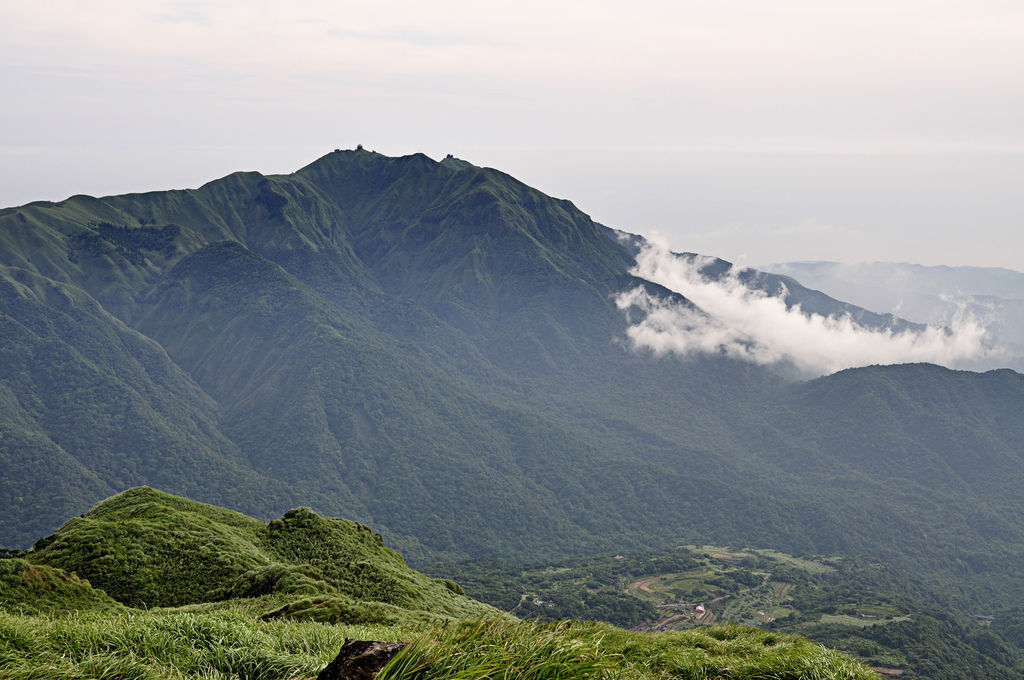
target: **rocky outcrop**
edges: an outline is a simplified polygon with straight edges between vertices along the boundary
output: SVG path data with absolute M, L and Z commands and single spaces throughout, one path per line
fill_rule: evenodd
M 317 680 L 372 680 L 390 659 L 409 643 L 403 642 L 389 642 L 358 640 L 346 638 L 337 657 L 317 676 Z

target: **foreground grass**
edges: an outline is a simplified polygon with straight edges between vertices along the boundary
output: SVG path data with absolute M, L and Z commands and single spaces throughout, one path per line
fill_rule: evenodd
M 571 678 L 605 678 L 619 680 L 870 680 L 878 680 L 876 675 L 850 657 L 795 636 L 775 634 L 735 625 L 657 634 L 632 633 L 606 625 L 573 621 L 545 625 L 493 619 L 449 626 L 421 635 L 383 670 L 377 680 L 402 680 L 448 678 L 463 680 L 483 680 L 513 678 L 524 680 L 549 680 Z
M 411 626 L 337 626 L 284 620 L 262 621 L 239 609 L 84 612 L 61 614 L 16 614 L 0 610 L 0 677 L 12 680 L 142 680 L 198 678 L 212 680 L 277 680 L 314 678 L 335 655 L 346 637 L 383 640 L 408 639 L 413 642 L 382 671 L 380 680 L 444 679 L 473 680 L 516 678 L 527 680 L 605 678 L 612 680 L 731 680 L 866 680 L 876 677 L 853 659 L 800 638 L 733 626 L 658 634 L 631 633 L 602 624 L 572 622 L 538 624 L 491 617 L 473 622 Z
M 55 615 L 17 615 L 0 611 L 0 677 L 12 680 L 64 679 L 133 680 L 200 678 L 212 680 L 278 680 L 314 677 L 337 653 L 345 637 L 391 640 L 416 634 L 396 627 L 372 626 L 332 626 L 307 622 L 281 621 L 262 622 L 237 611 L 148 611 L 128 610 L 114 614 L 86 611 Z

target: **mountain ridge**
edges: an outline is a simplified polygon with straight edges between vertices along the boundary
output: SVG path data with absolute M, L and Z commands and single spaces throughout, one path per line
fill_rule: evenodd
M 119 489 L 146 483 L 269 518 L 299 504 L 373 525 L 414 562 L 443 557 L 541 556 L 661 546 L 675 540 L 757 541 L 795 551 L 883 552 L 945 574 L 939 549 L 916 537 L 901 548 L 899 531 L 936 530 L 947 548 L 963 532 L 991 525 L 996 533 L 969 536 L 965 548 L 1003 561 L 1023 553 L 1018 489 L 987 478 L 967 484 L 954 465 L 935 470 L 928 493 L 909 493 L 920 474 L 911 452 L 928 451 L 928 461 L 966 456 L 971 444 L 991 446 L 1009 465 L 1024 459 L 1013 418 L 1024 410 L 1020 375 L 959 374 L 940 368 L 920 376 L 892 367 L 854 370 L 872 386 L 851 410 L 841 389 L 820 401 L 772 370 L 720 356 L 680 359 L 630 352 L 623 339 L 628 322 L 611 298 L 637 284 L 630 251 L 569 202 L 550 198 L 495 170 L 417 156 L 394 159 L 363 151 L 331 153 L 291 175 L 234 174 L 192 190 L 86 198 L 0 211 L 0 248 L 5 362 L 0 398 L 5 400 L 0 456 L 8 471 L 0 486 L 4 512 L 0 541 L 22 544 Z M 953 394 L 929 422 L 893 408 L 873 389 L 891 380 L 913 405 L 933 391 Z M 966 440 L 935 441 L 927 428 L 956 433 L 963 417 L 955 400 L 1002 408 L 1007 417 L 969 420 Z M 64 460 L 64 489 L 28 461 Z M 25 504 L 23 490 L 47 489 L 62 505 Z M 897 444 L 905 464 L 894 477 L 877 472 Z M 865 461 L 857 471 L 842 461 L 848 447 Z M 1007 576 L 997 587 L 1016 594 L 1022 587 Z M 837 385 L 847 378 L 830 376 L 815 384 Z M 978 397 L 998 386 L 996 402 Z

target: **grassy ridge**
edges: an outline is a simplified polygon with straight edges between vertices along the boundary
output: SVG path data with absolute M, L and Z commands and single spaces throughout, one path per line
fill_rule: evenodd
M 231 511 L 142 487 L 129 490 L 100 503 L 84 516 L 72 519 L 51 536 L 41 540 L 25 557 L 31 562 L 76 573 L 118 601 L 133 607 L 176 606 L 229 599 L 276 595 L 279 604 L 277 615 L 339 622 L 396 621 L 405 618 L 461 618 L 481 615 L 492 609 L 462 595 L 459 587 L 450 581 L 430 578 L 407 567 L 401 555 L 390 549 L 364 525 L 342 519 L 322 517 L 305 508 L 295 509 L 268 524 Z

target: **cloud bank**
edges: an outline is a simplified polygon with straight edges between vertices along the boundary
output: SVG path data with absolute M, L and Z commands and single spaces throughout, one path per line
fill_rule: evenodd
M 634 349 L 645 349 L 660 355 L 670 353 L 685 356 L 700 354 L 731 357 L 763 365 L 789 363 L 807 375 L 822 375 L 857 366 L 918 362 L 934 363 L 951 367 L 985 357 L 993 351 L 986 343 L 986 330 L 979 321 L 962 314 L 949 328 L 929 326 L 919 331 L 870 328 L 858 324 L 848 315 L 828 317 L 804 312 L 799 305 L 787 306 L 784 296 L 771 296 L 760 290 L 749 288 L 739 279 L 737 267 L 722 275 L 710 278 L 701 272 L 713 258 L 675 256 L 663 244 L 647 243 L 638 256 L 632 274 L 658 284 L 687 298 L 694 306 L 656 295 L 639 286 L 616 296 L 616 305 L 633 320 L 626 333 Z

